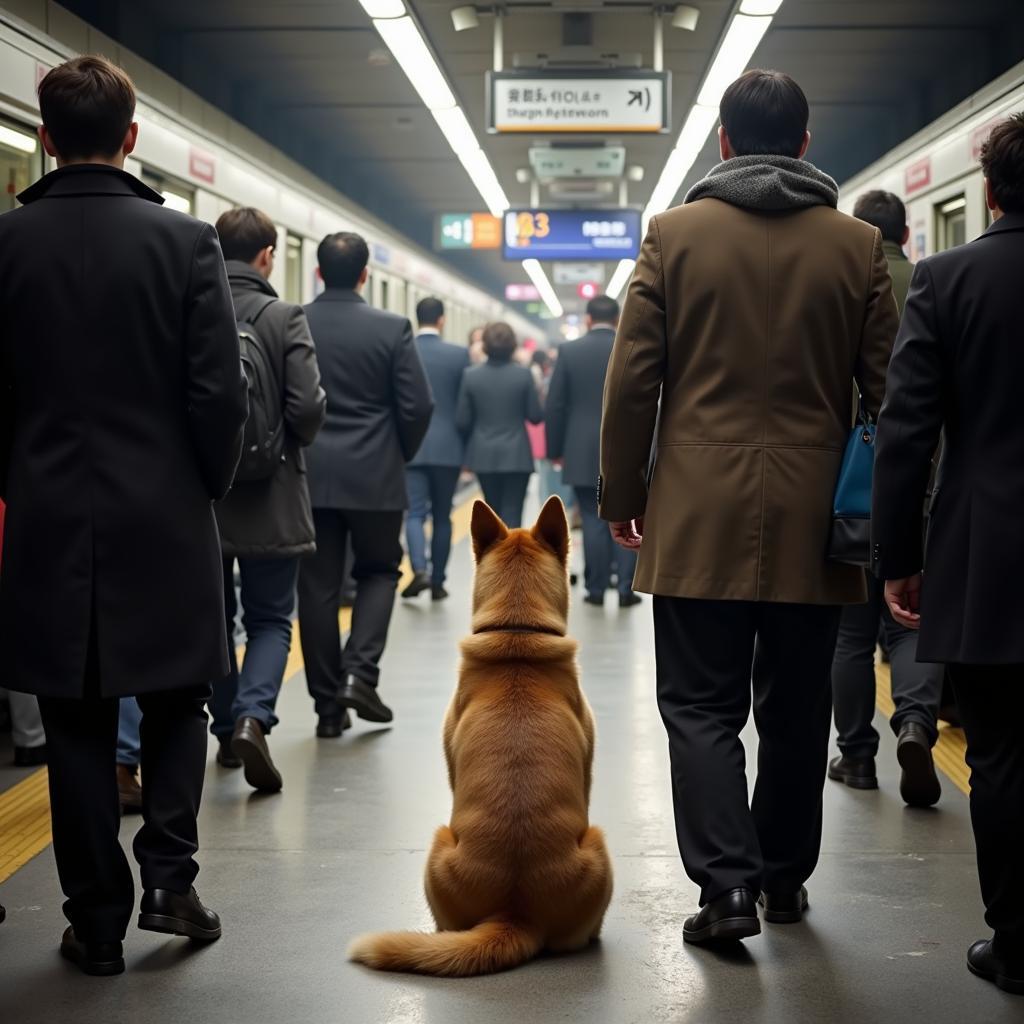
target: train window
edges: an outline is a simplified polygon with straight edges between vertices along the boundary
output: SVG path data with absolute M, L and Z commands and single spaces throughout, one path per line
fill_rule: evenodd
M 386 310 L 389 308 L 389 280 L 383 276 L 380 281 L 380 290 L 379 305 L 381 309 Z
M 141 179 L 144 183 L 161 195 L 167 208 L 192 215 L 194 207 L 194 191 L 186 185 L 170 180 L 159 174 L 143 169 Z
M 966 240 L 966 219 L 967 205 L 965 196 L 961 195 L 938 204 L 936 209 L 937 215 L 936 233 L 937 241 L 937 251 L 945 250 L 963 244 Z
M 296 304 L 303 302 L 302 289 L 302 243 L 301 239 L 289 233 L 286 237 L 285 260 L 285 299 Z
M 28 129 L 19 124 L 0 119 L 0 174 L 4 193 L 0 199 L 0 213 L 13 209 L 18 205 L 16 195 L 29 186 L 41 173 L 41 150 L 37 137 Z

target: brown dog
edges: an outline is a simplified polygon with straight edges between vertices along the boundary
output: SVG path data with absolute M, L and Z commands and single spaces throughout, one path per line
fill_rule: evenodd
M 560 499 L 549 499 L 532 530 L 509 530 L 484 502 L 475 502 L 471 538 L 477 562 L 472 635 L 463 641 L 460 679 L 444 725 L 444 745 L 453 799 L 451 823 L 437 831 L 426 869 L 425 892 L 438 928 L 436 933 L 403 932 L 368 935 L 353 941 L 348 957 L 377 969 L 455 976 L 490 973 L 520 965 L 543 949 L 559 952 L 581 949 L 598 935 L 612 892 L 611 866 L 601 831 L 587 823 L 594 741 L 593 717 L 578 683 L 575 643 L 565 637 L 568 606 L 568 526 Z

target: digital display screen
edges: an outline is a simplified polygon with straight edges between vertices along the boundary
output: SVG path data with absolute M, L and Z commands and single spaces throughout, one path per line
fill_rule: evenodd
M 589 211 L 579 210 L 534 210 L 507 211 L 504 220 L 503 257 L 508 260 L 534 258 L 542 260 L 617 260 L 637 257 L 640 247 L 641 217 L 639 211 L 627 209 Z

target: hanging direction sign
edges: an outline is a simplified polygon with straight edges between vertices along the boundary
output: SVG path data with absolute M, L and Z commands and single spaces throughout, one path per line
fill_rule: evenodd
M 532 210 L 507 211 L 505 215 L 503 257 L 508 260 L 532 258 L 547 260 L 616 260 L 636 257 L 640 247 L 641 220 L 639 211 L 630 209 L 600 210 L 595 211 L 536 209 Z
M 488 72 L 488 130 L 493 133 L 512 132 L 553 133 L 572 132 L 657 133 L 669 131 L 669 72 L 610 71 L 583 76 L 573 72 Z

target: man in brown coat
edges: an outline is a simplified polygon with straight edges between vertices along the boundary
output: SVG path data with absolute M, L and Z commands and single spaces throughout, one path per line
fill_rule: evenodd
M 806 906 L 804 883 L 817 863 L 831 708 L 829 675 L 841 605 L 866 600 L 864 571 L 826 559 L 834 489 L 852 418 L 852 381 L 856 378 L 870 414 L 878 412 L 898 317 L 878 229 L 837 212 L 836 182 L 802 159 L 809 142 L 807 99 L 792 78 L 776 72 L 750 71 L 730 86 L 721 101 L 721 163 L 690 191 L 684 204 L 653 218 L 630 285 L 606 381 L 602 442 L 601 512 L 621 545 L 640 549 L 636 588 L 654 594 L 659 706 L 669 735 L 678 842 L 687 873 L 701 888 L 701 911 L 684 924 L 685 941 L 746 937 L 760 932 L 755 899 L 763 903 L 767 921 L 799 921 Z M 759 734 L 758 777 L 751 808 L 749 804 L 740 735 L 752 705 Z M 660 400 L 656 463 L 648 485 L 648 464 Z

